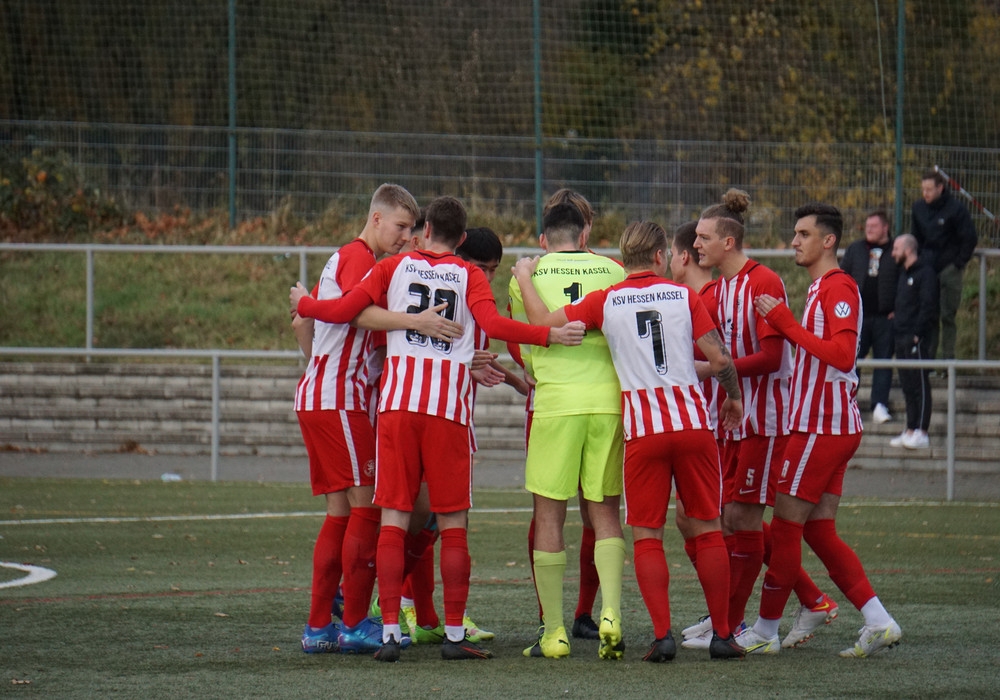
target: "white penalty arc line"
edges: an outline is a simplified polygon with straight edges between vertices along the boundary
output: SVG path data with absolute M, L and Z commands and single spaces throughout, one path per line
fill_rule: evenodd
M 43 582 L 53 578 L 57 575 L 56 571 L 42 567 L 23 564 L 12 562 L 0 562 L 0 567 L 5 568 L 19 570 L 27 573 L 27 576 L 12 580 L 0 583 L 0 589 L 29 585 Z
M 97 524 L 216 521 L 318 517 L 324 516 L 326 511 L 295 511 L 282 513 L 265 512 L 261 513 L 181 515 L 168 516 L 102 517 L 48 518 L 9 520 L 0 520 L 0 526 L 67 524 Z M 903 508 L 916 507 L 961 507 L 994 508 L 1000 507 L 1000 502 L 928 501 L 876 501 L 848 502 L 840 503 L 840 508 L 897 507 Z M 515 507 L 511 508 L 473 508 L 469 514 L 525 514 L 532 513 L 532 507 Z M 578 510 L 578 507 L 569 507 L 570 511 Z

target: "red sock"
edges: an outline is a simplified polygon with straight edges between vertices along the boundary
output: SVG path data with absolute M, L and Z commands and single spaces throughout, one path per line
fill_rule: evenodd
M 685 542 L 685 549 L 690 544 L 694 553 L 691 557 L 696 569 L 705 597 L 709 614 L 713 622 L 713 629 L 724 639 L 730 637 L 731 631 L 728 621 L 728 611 L 730 596 L 729 586 L 730 578 L 730 560 L 721 532 L 715 531 L 696 536 Z
M 804 569 L 800 567 L 799 576 L 793 588 L 795 594 L 801 605 L 811 607 L 823 596 L 822 592 Z M 765 566 L 770 566 L 771 539 L 769 523 L 763 521 L 764 545 L 764 557 L 763 562 Z
M 404 557 L 406 531 L 401 528 L 393 526 L 383 526 L 379 534 L 377 554 L 377 576 L 379 587 L 379 600 L 384 624 L 398 624 L 401 592 L 403 579 Z
M 671 622 L 669 598 L 669 573 L 662 542 L 655 538 L 646 538 L 634 541 L 634 561 L 636 577 L 641 594 L 653 623 L 654 635 L 657 639 L 663 638 L 670 630 Z
M 434 571 L 434 548 L 432 544 L 425 552 L 407 579 L 411 589 L 411 597 L 414 601 L 418 625 L 434 628 L 440 624 L 440 619 L 434 605 L 433 595 L 435 586 Z
M 689 538 L 684 540 L 684 550 L 691 563 L 697 571 L 697 548 L 694 542 L 695 538 Z M 723 540 L 723 547 L 725 547 L 725 543 Z
M 803 534 L 803 525 L 774 516 L 771 525 L 772 551 L 771 564 L 766 571 L 761 595 L 760 616 L 766 619 L 772 620 L 781 618 L 786 604 L 801 567 L 801 542 Z
M 460 528 L 449 528 L 441 532 L 441 542 L 440 565 L 443 587 L 443 594 L 446 625 L 461 626 L 463 622 L 468 595 L 471 569 L 471 560 L 468 549 L 466 529 Z
M 855 607 L 860 610 L 875 594 L 858 556 L 837 534 L 835 523 L 832 519 L 808 521 L 804 529 L 804 538 L 823 563 L 833 581 Z
M 730 583 L 729 628 L 734 630 L 744 620 L 746 604 L 752 593 L 762 565 L 763 557 L 763 535 L 761 531 L 737 531 L 732 534 L 732 549 L 730 553 Z
M 583 527 L 580 549 L 580 586 L 577 606 L 574 619 L 584 614 L 592 614 L 593 607 L 600 584 L 598 573 L 594 562 L 595 532 L 593 528 Z
M 533 517 L 529 525 L 528 536 L 528 549 L 529 569 L 531 572 L 533 584 L 535 590 L 539 613 L 538 618 L 540 622 L 543 618 L 543 614 L 540 599 L 538 596 L 537 587 L 534 577 L 534 553 L 535 549 L 534 545 L 535 537 L 535 521 Z
M 352 508 L 350 519 L 344 539 L 343 568 L 344 609 L 343 622 L 345 626 L 354 627 L 367 616 L 376 577 L 376 552 L 381 514 L 379 508 Z
M 348 516 L 332 516 L 326 515 L 314 547 L 310 611 L 307 623 L 312 627 L 319 628 L 329 625 L 332 620 L 332 607 L 342 573 L 342 552 L 344 536 L 349 520 Z
M 414 535 L 406 534 L 405 547 L 404 576 L 408 576 L 417 565 L 428 548 L 432 548 L 439 536 L 439 532 L 436 527 L 432 529 L 426 528 Z

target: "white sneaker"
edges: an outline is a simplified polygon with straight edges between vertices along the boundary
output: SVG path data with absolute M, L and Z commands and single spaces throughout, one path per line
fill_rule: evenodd
M 882 424 L 889 421 L 893 418 L 884 404 L 878 403 L 874 408 L 872 413 L 873 417 L 873 421 L 877 424 Z
M 922 430 L 915 430 L 905 437 L 902 442 L 902 446 L 908 449 L 925 449 L 929 448 L 929 438 L 926 432 Z
M 912 431 L 904 430 L 900 435 L 890 440 L 890 446 L 895 447 L 903 447 L 905 443 L 909 438 Z
M 710 629 L 697 636 L 692 636 L 684 638 L 680 646 L 685 649 L 693 649 L 706 650 L 710 648 L 711 643 L 714 633 L 712 629 Z
M 735 637 L 736 643 L 745 650 L 746 654 L 777 654 L 780 648 L 780 644 L 777 634 L 770 638 L 765 638 L 758 634 L 752 627 L 749 627 Z
M 838 616 L 839 610 L 837 603 L 824 594 L 823 599 L 813 607 L 801 606 L 795 616 L 792 628 L 782 643 L 782 648 L 790 648 L 798 646 L 806 642 L 814 636 L 815 632 L 821 625 L 830 623 Z
M 857 643 L 852 647 L 841 651 L 839 655 L 846 658 L 865 658 L 883 649 L 887 649 L 896 646 L 902 638 L 901 629 L 894 619 L 886 625 L 880 626 L 864 626 L 860 631 L 860 637 Z
M 699 622 L 682 630 L 682 637 L 685 638 L 698 637 L 703 636 L 707 631 L 710 635 L 713 629 L 712 621 L 710 616 L 704 616 L 699 621 Z

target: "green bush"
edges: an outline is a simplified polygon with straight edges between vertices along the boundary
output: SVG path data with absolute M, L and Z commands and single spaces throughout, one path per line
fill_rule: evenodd
M 64 152 L 46 154 L 36 148 L 29 157 L 20 158 L 10 148 L 0 155 L 0 230 L 4 239 L 26 241 L 64 241 L 92 232 L 97 228 L 119 225 L 122 220 L 122 213 L 114 201 L 103 195 L 100 189 L 87 183 L 81 168 Z

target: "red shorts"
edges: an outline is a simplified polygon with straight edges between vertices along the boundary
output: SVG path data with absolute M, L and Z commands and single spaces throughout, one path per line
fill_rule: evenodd
M 380 507 L 407 512 L 411 511 L 422 481 L 427 483 L 431 511 L 435 513 L 449 513 L 469 509 L 471 505 L 472 457 L 470 427 L 443 418 L 406 411 L 387 411 L 379 415 L 377 445 L 377 471 L 374 503 Z
M 777 481 L 777 491 L 813 503 L 818 503 L 823 493 L 842 496 L 842 485 L 848 462 L 860 445 L 862 434 L 844 435 L 819 435 L 796 432 L 788 437 Z
M 741 440 L 727 443 L 724 459 L 725 467 L 723 503 L 739 502 L 773 506 L 774 502 L 777 473 L 788 436 L 772 437 L 755 435 L 746 437 Z
M 659 530 L 664 525 L 671 491 L 671 480 L 676 483 L 678 499 L 682 501 L 687 517 L 699 520 L 712 520 L 720 516 L 722 485 L 722 477 L 717 444 L 713 432 L 708 430 L 687 430 L 655 434 L 625 441 L 624 486 L 627 525 Z
M 365 411 L 329 410 L 297 411 L 297 416 L 309 458 L 311 487 L 314 495 L 338 492 L 356 486 L 372 485 L 375 481 L 375 460 L 376 448 L 374 431 Z

